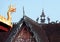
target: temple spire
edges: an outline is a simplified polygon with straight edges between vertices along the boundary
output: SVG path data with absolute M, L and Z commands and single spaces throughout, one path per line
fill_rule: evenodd
M 23 7 L 23 18 L 25 16 L 24 5 Z
M 42 9 L 42 14 L 40 15 L 41 19 L 41 23 L 43 23 L 44 25 L 45 21 L 45 18 L 44 9 Z

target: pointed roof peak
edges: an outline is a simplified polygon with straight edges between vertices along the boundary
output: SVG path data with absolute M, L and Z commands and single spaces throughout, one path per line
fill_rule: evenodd
M 42 8 L 42 12 L 44 12 L 44 8 Z
M 25 14 L 24 5 L 23 7 L 23 17 L 24 19 L 26 15 Z
M 24 7 L 23 5 L 23 18 L 25 16 L 25 12 Z
M 41 17 L 44 16 L 45 17 L 44 9 L 42 7 L 42 12 Z

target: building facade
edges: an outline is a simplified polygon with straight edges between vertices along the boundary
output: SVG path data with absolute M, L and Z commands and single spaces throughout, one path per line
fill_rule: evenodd
M 45 23 L 45 15 L 43 10 L 42 9 L 42 14 L 40 15 L 41 19 L 40 18 L 41 22 L 42 23 L 38 23 L 38 18 L 37 21 L 32 20 L 32 19 L 25 15 L 24 15 L 18 23 L 14 24 L 13 25 L 12 29 L 7 32 L 0 32 L 0 42 L 60 42 L 60 23 L 54 22 L 50 22 L 50 18 L 46 18 L 48 19 L 48 23 Z

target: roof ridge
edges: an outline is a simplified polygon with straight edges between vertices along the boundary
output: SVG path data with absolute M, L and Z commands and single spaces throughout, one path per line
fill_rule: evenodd
M 39 25 L 39 23 L 38 23 L 32 19 L 27 16 L 25 16 L 24 18 L 25 22 L 26 20 L 28 21 L 29 20 L 35 23 Z M 28 19 L 28 20 L 27 20 L 27 19 Z

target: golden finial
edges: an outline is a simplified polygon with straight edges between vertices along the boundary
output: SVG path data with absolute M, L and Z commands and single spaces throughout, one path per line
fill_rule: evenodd
M 12 18 L 11 20 L 11 13 L 16 11 L 16 8 L 11 5 L 10 4 L 9 9 L 7 14 L 8 18 L 7 19 L 12 26 L 11 22 Z
M 0 22 L 2 22 L 12 27 L 11 18 L 11 13 L 16 11 L 16 7 L 15 9 L 12 5 L 10 5 L 7 13 L 8 18 L 7 19 L 4 17 L 0 15 Z

